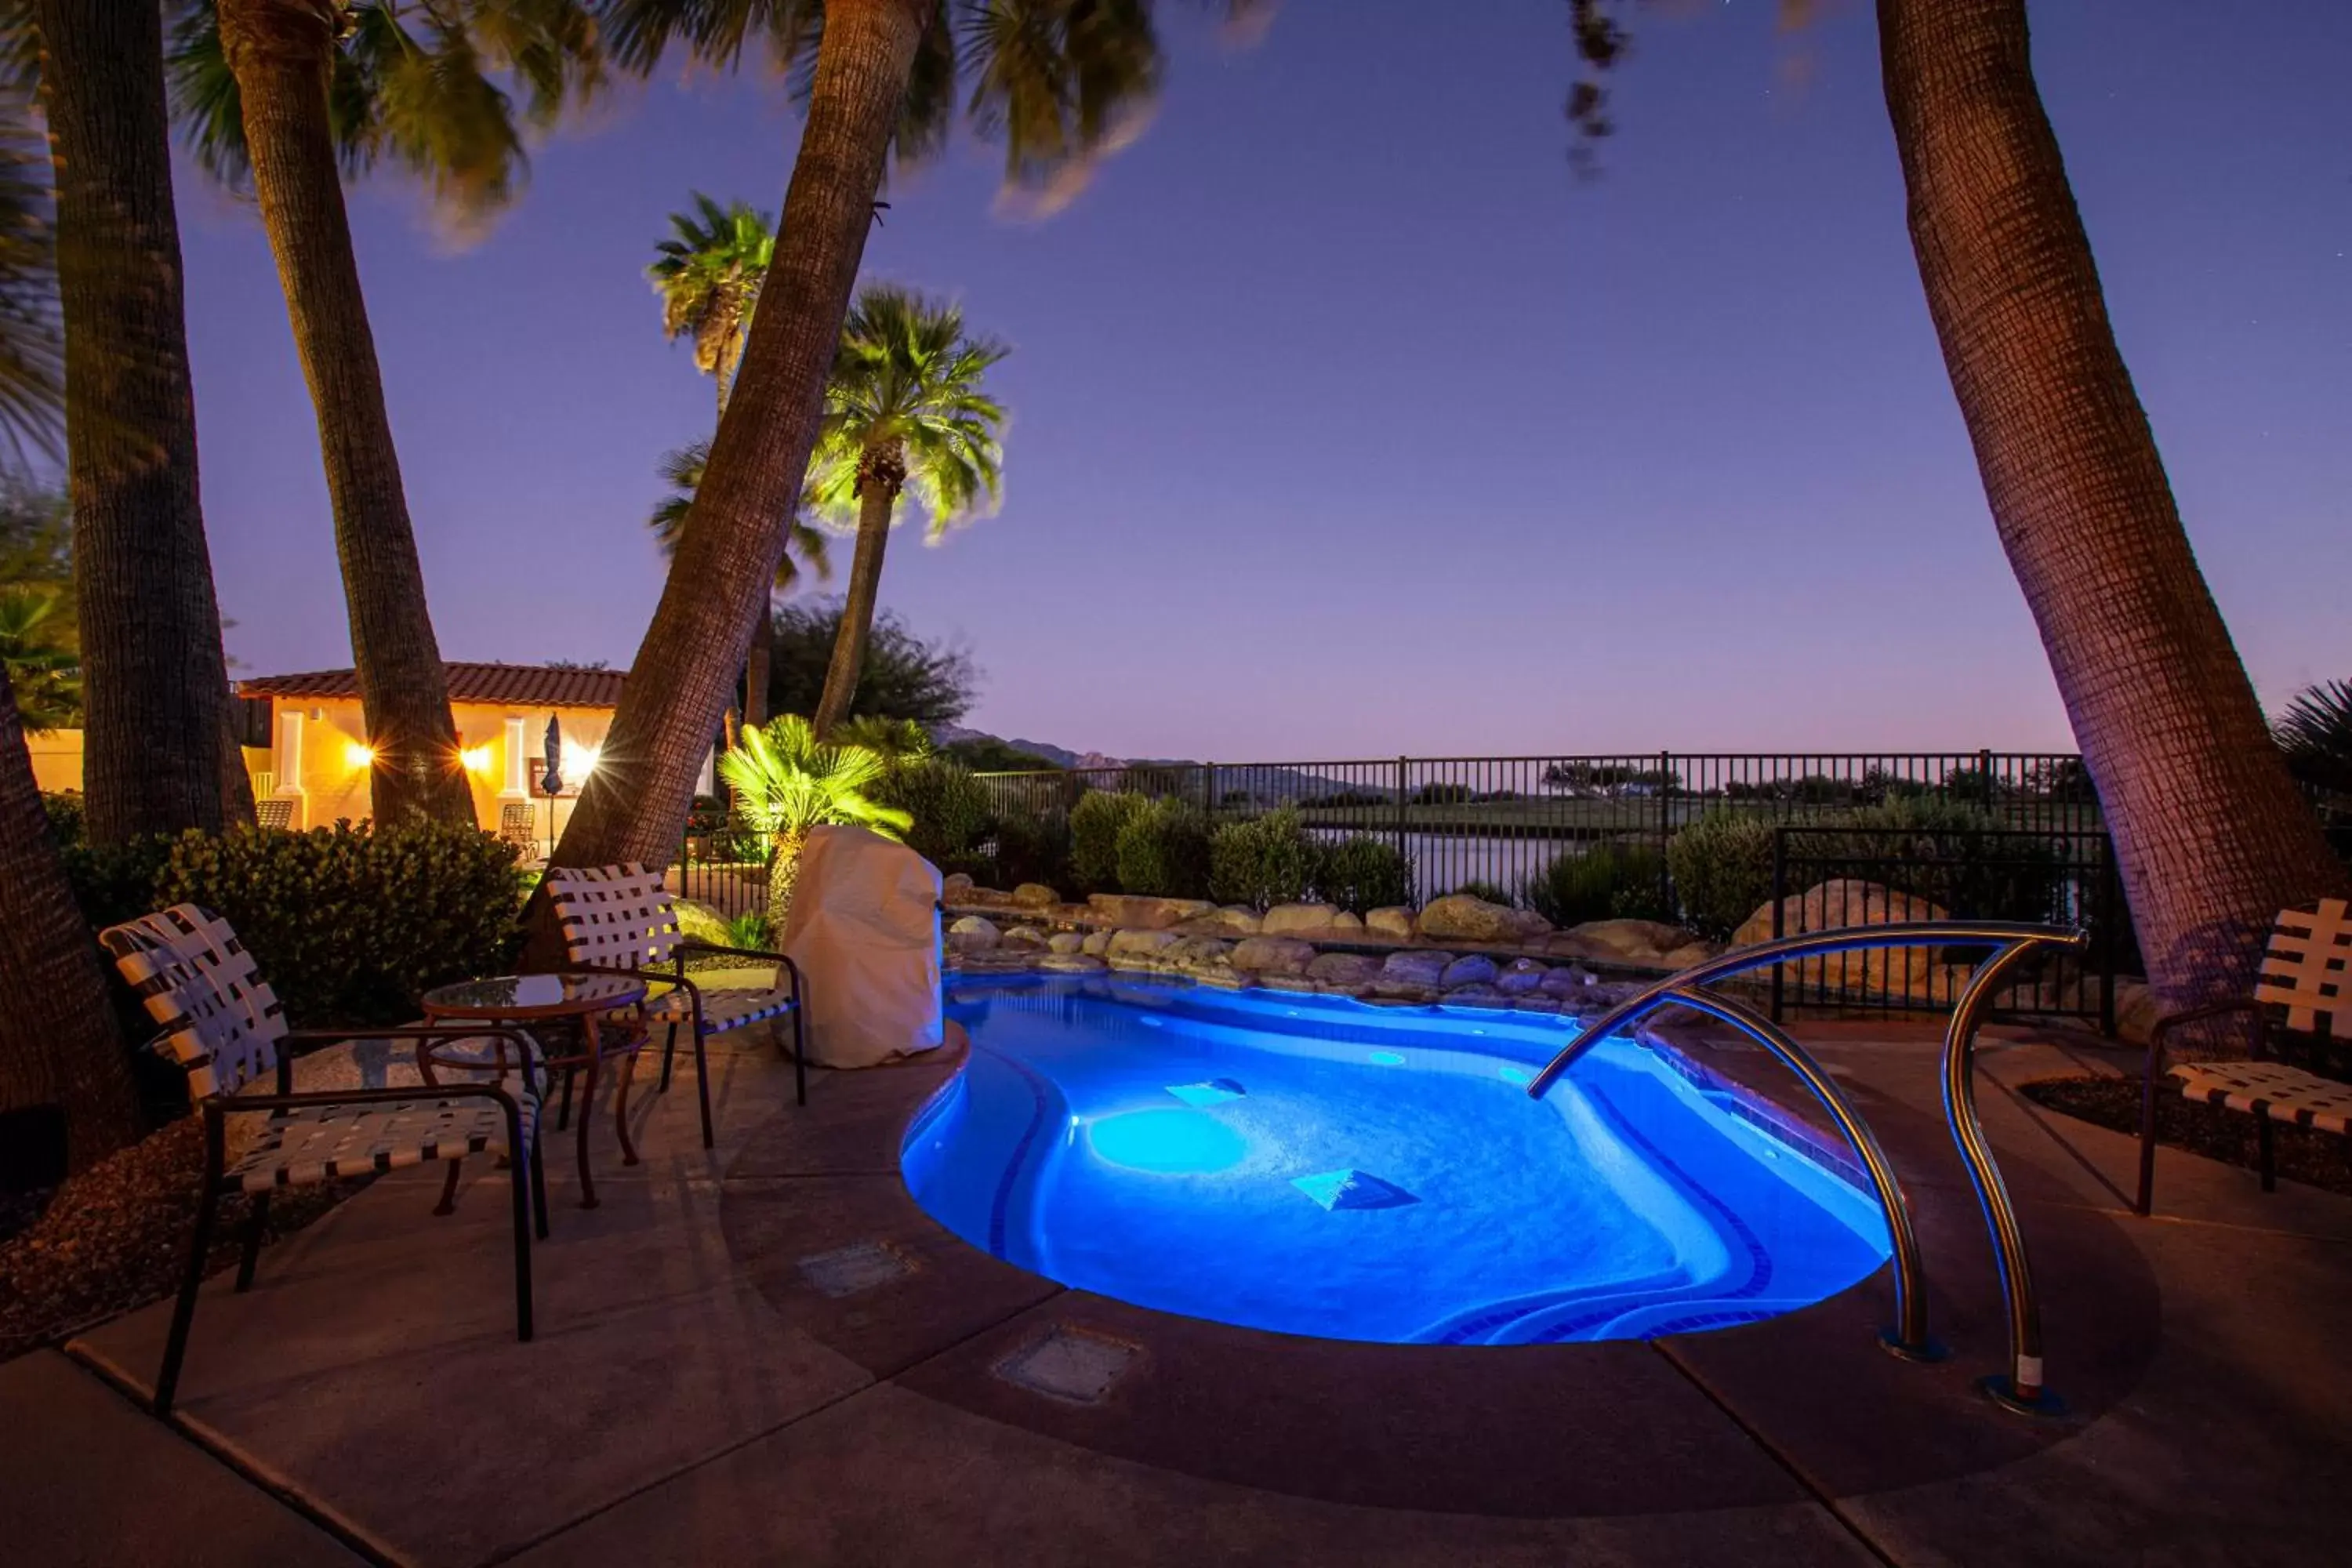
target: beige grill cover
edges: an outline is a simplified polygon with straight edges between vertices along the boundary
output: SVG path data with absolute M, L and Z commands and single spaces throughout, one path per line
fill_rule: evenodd
M 940 1046 L 942 1036 L 939 870 L 914 850 L 858 826 L 818 826 L 807 837 L 781 947 L 801 968 L 805 983 L 807 1040 L 811 1061 L 838 1068 L 868 1067 Z

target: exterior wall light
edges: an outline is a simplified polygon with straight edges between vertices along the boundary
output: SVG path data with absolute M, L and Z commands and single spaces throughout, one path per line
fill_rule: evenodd
M 486 744 L 462 750 L 460 753 L 461 763 L 467 771 L 478 774 L 487 774 L 491 769 L 491 749 Z
M 343 760 L 348 768 L 355 770 L 366 769 L 373 764 L 376 753 L 373 747 L 358 742 L 349 742 L 343 749 Z

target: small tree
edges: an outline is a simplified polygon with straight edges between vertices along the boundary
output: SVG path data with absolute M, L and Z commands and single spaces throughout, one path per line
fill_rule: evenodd
M 862 826 L 896 840 L 913 825 L 909 814 L 877 803 L 864 792 L 880 779 L 886 767 L 880 756 L 863 748 L 819 742 L 807 720 L 786 714 L 761 729 L 745 729 L 739 746 L 720 760 L 720 773 L 736 795 L 738 811 L 753 828 L 770 837 L 772 847 L 768 914 L 772 931 L 782 931 L 787 915 L 807 832 L 814 826 L 838 824 Z

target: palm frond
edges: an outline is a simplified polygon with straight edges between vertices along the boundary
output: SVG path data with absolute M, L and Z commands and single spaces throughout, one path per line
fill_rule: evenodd
M 736 747 L 719 760 L 719 772 L 735 794 L 738 810 L 756 831 L 772 835 L 794 834 L 823 824 L 860 825 L 895 839 L 913 825 L 910 815 L 874 801 L 863 792 L 880 779 L 887 768 L 883 757 L 862 746 L 819 742 L 805 717 L 784 715 L 762 728 L 745 728 Z
M 30 125 L 29 100 L 15 89 L 0 89 L 0 437 L 11 469 L 22 470 L 34 454 L 53 459 L 60 454 L 63 395 L 63 339 L 57 293 L 56 253 L 45 150 Z
M 2294 776 L 2307 788 L 2352 798 L 2352 680 L 2338 680 L 2310 686 L 2295 697 L 2273 726 L 2273 735 Z

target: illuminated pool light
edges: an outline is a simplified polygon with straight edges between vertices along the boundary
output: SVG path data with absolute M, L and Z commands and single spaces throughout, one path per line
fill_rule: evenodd
M 1125 1113 L 1092 1121 L 1086 1130 L 1089 1144 L 1097 1158 L 1122 1168 L 1158 1173 L 1208 1173 L 1227 1169 L 1239 1163 L 1246 1152 L 1246 1142 L 1238 1133 L 1215 1118 L 1192 1110 L 1149 1110 Z
M 1402 1066 L 1406 1060 L 1404 1056 L 1397 1052 L 1386 1050 L 1374 1050 L 1369 1054 L 1368 1059 L 1375 1065 L 1387 1066 Z
M 1498 1076 L 1506 1081 L 1523 1086 L 1532 1082 L 1532 1075 L 1525 1068 L 1508 1064 L 1498 1067 Z

